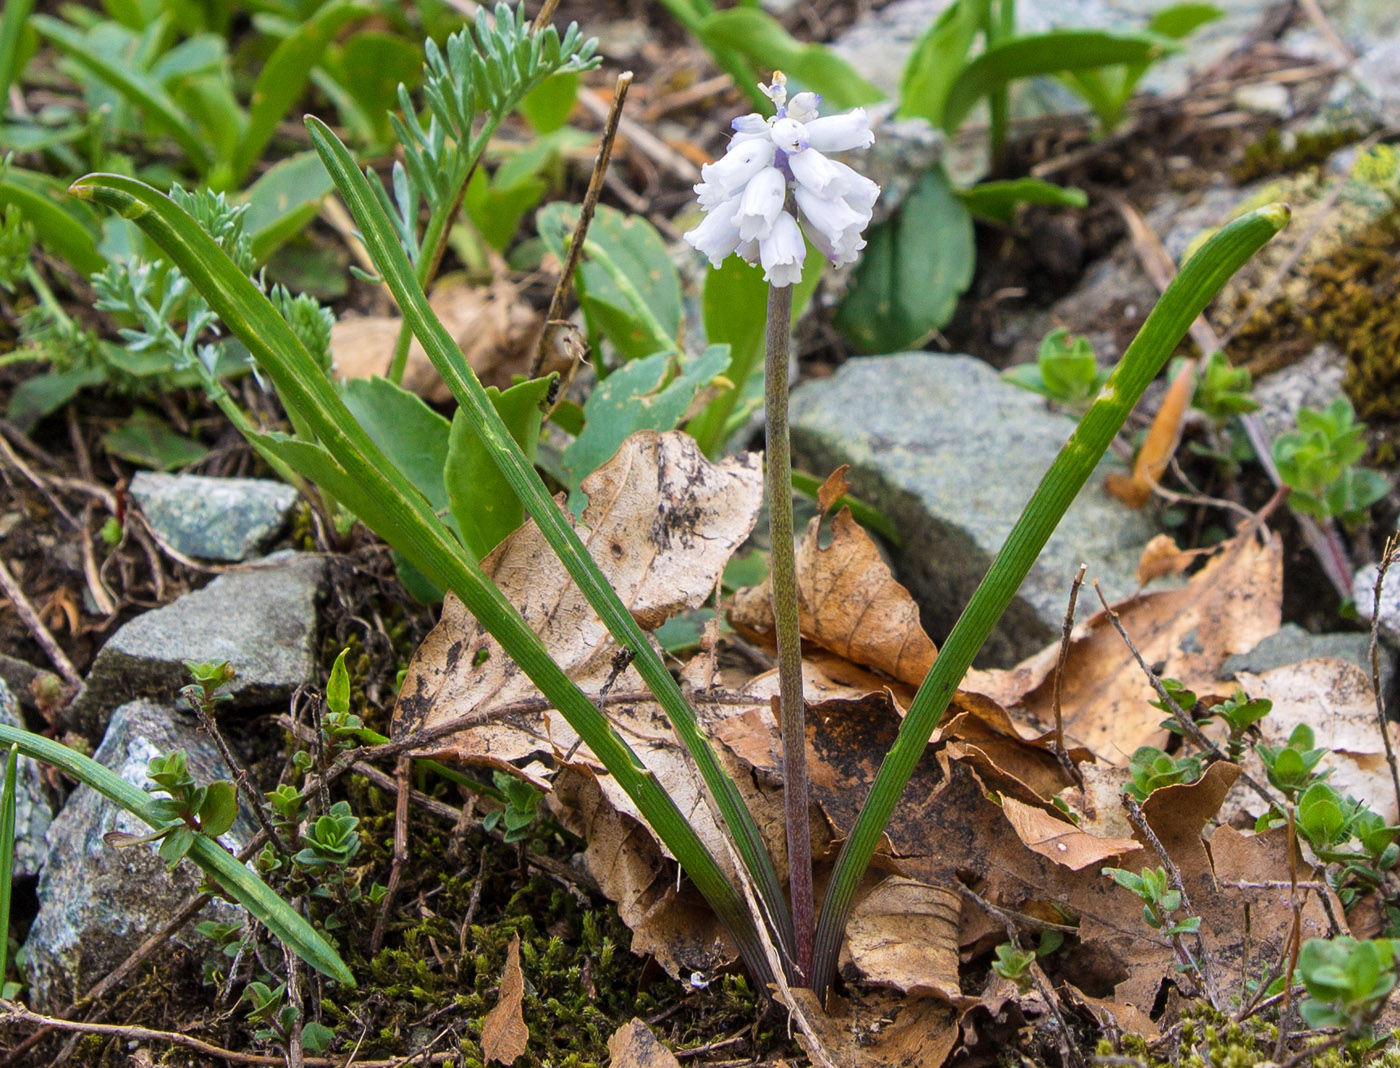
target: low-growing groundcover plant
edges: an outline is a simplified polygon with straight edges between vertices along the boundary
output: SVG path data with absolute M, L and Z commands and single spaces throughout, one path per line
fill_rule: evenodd
M 643 764 L 593 700 L 551 659 L 541 640 L 482 570 L 477 555 L 398 461 L 375 438 L 270 297 L 179 202 L 133 177 L 95 173 L 73 185 L 74 193 L 130 219 L 169 259 L 271 382 L 292 420 L 291 434 L 239 427 L 255 446 L 358 516 L 436 587 L 454 592 L 576 731 L 627 794 L 733 935 L 756 987 L 766 990 L 774 979 L 828 993 L 854 898 L 887 822 L 966 670 L 1125 418 L 1192 322 L 1232 273 L 1287 222 L 1288 210 L 1278 204 L 1247 214 L 1220 230 L 1185 264 L 1118 365 L 1097 391 L 950 636 L 910 708 L 841 850 L 819 911 L 812 897 L 809 854 L 797 833 L 788 836 L 790 887 L 786 893 L 756 825 L 662 658 L 598 569 L 498 409 L 427 302 L 413 252 L 378 180 L 367 175 L 336 133 L 314 117 L 306 120 L 312 144 L 351 212 L 375 268 L 460 406 L 458 416 L 639 671 L 700 772 L 758 902 L 756 910 L 694 831 L 660 780 Z M 776 114 L 744 116 L 726 158 L 708 167 L 698 191 L 708 216 L 690 239 L 715 261 L 734 253 L 763 267 L 769 285 L 766 374 L 769 498 L 774 508 L 774 592 L 779 628 L 789 825 L 807 825 L 806 781 L 800 764 L 804 732 L 792 567 L 786 436 L 786 396 L 792 292 L 807 254 L 802 234 L 833 263 L 857 258 L 877 189 L 854 169 L 824 154 L 864 147 L 871 139 L 863 113 L 819 117 L 815 98 L 799 93 L 789 101 L 781 74 L 764 91 Z M 222 849 L 198 827 L 209 792 L 196 805 L 188 783 L 174 810 L 132 787 L 110 783 L 98 768 L 55 742 L 0 727 L 0 740 L 65 769 L 142 815 L 201 864 L 292 950 L 341 984 L 355 981 L 335 951 L 298 913 Z M 356 817 L 346 809 L 321 814 L 300 863 L 308 871 L 334 870 L 357 849 Z M 249 997 L 274 1040 L 287 1024 L 275 985 L 263 983 Z M 511 56 L 468 56 L 462 77 L 504 78 Z M 294 798 L 281 796 L 275 807 L 288 823 L 298 814 Z

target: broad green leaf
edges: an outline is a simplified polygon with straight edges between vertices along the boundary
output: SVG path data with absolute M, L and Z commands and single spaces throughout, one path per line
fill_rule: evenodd
M 387 143 L 392 139 L 388 113 L 398 105 L 398 85 L 403 84 L 412 91 L 422 78 L 423 54 L 420 44 L 395 34 L 373 30 L 366 30 L 353 36 L 338 49 L 329 50 L 321 65 L 355 101 L 371 125 L 375 142 Z
M 547 187 L 543 180 L 530 176 L 510 185 L 498 186 L 499 173 L 489 179 L 483 169 L 477 169 L 468 184 L 463 200 L 463 207 L 483 239 L 497 251 L 504 251 L 513 237 L 523 216 L 540 201 Z
M 325 49 L 339 30 L 352 20 L 369 14 L 354 0 L 333 0 L 323 6 L 308 20 L 281 41 L 263 66 L 253 89 L 250 101 L 248 126 L 234 155 L 231 172 L 232 185 L 241 183 L 258 159 L 280 123 L 309 83 L 311 71 L 320 61 Z
M 25 380 L 12 393 L 7 409 L 7 418 L 23 431 L 28 432 L 43 418 L 62 408 L 83 388 L 102 384 L 107 376 L 100 364 L 68 371 L 42 373 Z
M 927 172 L 894 216 L 872 229 L 867 236 L 868 245 L 854 271 L 847 294 L 837 309 L 835 324 L 865 353 L 893 353 L 918 344 L 950 320 L 959 298 L 971 281 L 976 258 L 972 221 L 967 209 L 953 191 L 941 163 Z
M 576 104 L 581 75 L 576 72 L 564 71 L 549 77 L 522 99 L 518 109 L 537 135 L 552 133 L 566 124 Z
M 1225 12 L 1213 3 L 1193 2 L 1184 2 L 1166 6 L 1156 11 L 1147 27 L 1150 32 L 1175 39 L 1180 39 L 1189 35 L 1201 26 L 1222 17 Z
M 477 433 L 467 413 L 459 407 L 452 420 L 449 446 L 443 473 L 448 501 L 464 546 L 477 559 L 482 559 L 524 521 L 524 508 Z M 555 380 L 551 377 L 518 383 L 503 392 L 488 386 L 487 394 L 509 432 L 529 460 L 534 458 L 543 416 L 542 407 Z
M 428 407 L 420 397 L 376 375 L 367 379 L 351 379 L 341 384 L 342 400 L 366 433 L 424 497 L 434 512 L 441 514 L 448 509 L 448 501 L 443 472 L 447 460 L 450 422 Z
M 848 63 L 823 45 L 798 42 L 766 11 L 752 7 L 737 7 L 709 14 L 700 21 L 696 33 L 709 48 L 733 50 L 763 71 L 780 70 L 801 87 L 817 91 L 829 107 L 842 110 L 879 101 L 885 96 L 877 87 L 864 78 Z
M 762 380 L 769 287 L 761 270 L 732 255 L 718 267 L 706 271 L 702 300 L 703 323 L 708 344 L 729 344 L 732 359 L 723 373 L 734 386 L 717 395 L 686 427 L 710 458 L 716 458 L 728 440 L 731 419 L 742 400 L 753 393 L 753 380 Z M 792 314 L 795 321 L 800 317 L 823 274 L 824 259 L 809 243 L 801 280 L 794 289 Z
M 198 812 L 201 828 L 204 833 L 213 837 L 217 837 L 227 832 L 232 826 L 238 812 L 236 785 L 226 779 L 209 783 L 204 801 Z
M 623 366 L 595 387 L 585 404 L 586 423 L 583 431 L 564 452 L 563 460 L 570 479 L 570 506 L 578 515 L 586 501 L 578 488 L 580 481 L 612 457 L 629 436 L 640 430 L 670 431 L 679 424 L 699 389 L 723 371 L 730 361 L 729 345 L 710 345 L 699 357 L 678 360 L 673 353 L 661 352 Z
M 300 231 L 315 218 L 324 199 L 334 187 L 318 156 L 310 151 L 284 158 L 262 175 L 248 190 L 244 198 L 249 208 L 244 216 L 245 230 L 251 235 L 253 254 L 258 263 L 264 262 L 275 250 Z
M 209 838 L 195 835 L 188 856 L 218 885 L 302 959 L 336 981 L 353 988 L 356 980 L 337 953 L 311 925 L 294 909 L 275 894 L 257 875 Z M 80 781 L 159 831 L 165 824 L 155 813 L 155 798 L 102 765 L 57 742 L 20 729 L 0 724 L 0 745 L 17 745 L 23 755 L 50 765 Z
M 1052 30 L 1044 33 L 1013 36 L 990 47 L 965 66 L 949 88 L 942 117 L 942 129 L 950 134 L 955 132 L 979 100 L 1019 79 L 1119 64 L 1148 63 L 1176 48 L 1171 42 L 1152 34 L 1121 34 L 1092 30 Z
M 334 663 L 325 690 L 325 699 L 327 710 L 337 715 L 347 714 L 350 706 L 350 680 L 345 661 L 349 650 L 343 648 Z
M 1078 208 L 1086 207 L 1088 203 L 1087 195 L 1078 188 L 1061 186 L 1036 178 L 1027 176 L 1010 180 L 981 182 L 971 187 L 953 190 L 969 212 L 976 217 L 996 222 L 1009 223 L 1013 220 L 1016 208 L 1022 204 L 1032 204 Z
M 36 239 L 52 254 L 62 259 L 84 275 L 95 273 L 105 268 L 106 261 L 97 248 L 98 225 L 93 215 L 65 196 L 62 185 L 46 175 L 11 167 L 0 170 L 0 210 L 13 203 L 34 228 Z
M 162 471 L 172 470 L 198 462 L 207 456 L 208 448 L 174 431 L 165 420 L 144 409 L 139 409 L 120 425 L 103 435 L 102 442 L 107 451 L 140 466 Z
M 917 43 L 906 64 L 902 78 L 897 116 L 901 118 L 923 117 L 936 127 L 941 127 L 948 95 L 954 82 L 965 65 L 972 44 L 988 17 L 990 0 L 959 0 L 946 9 Z
M 649 356 L 665 346 L 674 350 L 682 319 L 680 283 L 664 241 L 646 219 L 600 204 L 593 219 L 585 245 L 585 256 L 577 274 L 577 292 L 592 335 L 606 337 L 625 361 Z M 537 213 L 537 231 L 562 263 L 578 217 L 579 207 L 555 202 Z
M 202 141 L 196 134 L 190 118 L 175 102 L 160 83 L 141 70 L 117 65 L 89 45 L 82 35 L 63 22 L 44 15 L 34 15 L 30 22 L 39 34 L 130 103 L 153 125 L 162 129 L 176 141 L 199 170 L 204 171 L 210 166 L 211 157 Z

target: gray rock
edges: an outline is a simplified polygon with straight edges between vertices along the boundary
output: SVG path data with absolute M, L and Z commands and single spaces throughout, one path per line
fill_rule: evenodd
M 285 483 L 261 479 L 225 478 L 140 472 L 133 477 L 129 491 L 156 533 L 177 551 L 190 557 L 237 562 L 258 554 L 285 526 L 298 498 L 297 490 Z
M 47 857 L 38 887 L 39 909 L 24 949 L 32 998 L 38 1006 L 68 1003 L 121 962 L 168 919 L 179 904 L 198 890 L 202 873 L 187 860 L 170 873 L 151 845 L 117 849 L 105 845 L 102 836 L 112 831 L 144 835 L 151 828 L 87 786 L 79 786 L 49 829 Z M 170 708 L 139 700 L 117 709 L 95 759 L 135 785 L 147 787 L 147 760 L 180 747 L 186 750 L 190 773 L 199 783 L 229 776 L 214 744 Z M 236 851 L 247 845 L 255 831 L 243 814 L 222 841 Z M 179 946 L 203 951 L 209 945 L 188 925 L 171 940 Z M 208 907 L 200 919 L 235 920 L 242 911 L 222 902 Z
M 1293 623 L 1286 623 L 1276 633 L 1261 641 L 1247 653 L 1233 655 L 1225 660 L 1221 668 L 1221 677 L 1228 677 L 1238 672 L 1247 672 L 1257 675 L 1278 668 L 1310 659 L 1323 658 L 1339 659 L 1358 666 L 1370 677 L 1369 635 L 1360 632 L 1314 634 Z M 1382 644 L 1378 649 L 1382 693 L 1393 693 L 1397 660 L 1393 651 Z
M 312 680 L 316 664 L 317 602 L 327 574 L 323 557 L 285 551 L 252 566 L 225 573 L 206 586 L 160 609 L 140 615 L 120 628 L 101 649 L 71 712 L 77 728 L 96 738 L 110 710 L 138 696 L 169 700 L 189 681 L 184 660 L 227 660 L 237 673 L 235 680 L 224 690 L 232 696 L 234 707 L 256 707 L 285 702 L 297 687 Z
M 891 517 L 905 539 L 899 576 L 922 605 L 925 623 L 937 641 L 950 629 L 1044 473 L 1075 427 L 1071 419 L 1050 411 L 1037 396 L 1002 382 L 991 368 L 972 357 L 917 354 L 850 360 L 830 378 L 800 386 L 792 398 L 792 437 L 796 464 L 819 477 L 848 462 L 855 491 Z M 1087 560 L 1111 600 L 1136 590 L 1135 570 L 1140 550 L 1156 531 L 1148 516 L 1125 507 L 1102 491 L 1103 477 L 1113 465 L 1107 460 L 1092 476 L 1032 571 L 979 657 L 979 665 L 1008 664 L 1042 648 L 1059 633 L 1073 574 Z
M 1321 344 L 1304 359 L 1262 379 L 1254 386 L 1253 397 L 1261 405 L 1257 415 L 1271 441 L 1296 429 L 1297 414 L 1302 407 L 1323 409 L 1341 395 L 1345 369 L 1341 353 L 1331 345 Z
M 52 814 L 41 771 L 37 763 L 21 755 L 17 763 L 14 864 L 12 873 L 18 877 L 38 875 L 45 852 L 44 840 L 52 818 Z M 18 700 L 5 683 L 0 680 L 0 722 L 9 727 L 23 728 Z M 5 749 L 0 746 L 0 779 L 3 779 Z
M 1400 650 L 1400 568 L 1392 567 L 1387 571 L 1379 602 L 1379 619 L 1377 630 L 1379 639 L 1393 649 Z M 1369 564 L 1358 570 L 1353 579 L 1352 593 L 1359 620 L 1369 625 L 1376 616 L 1375 587 L 1380 568 L 1375 564 Z

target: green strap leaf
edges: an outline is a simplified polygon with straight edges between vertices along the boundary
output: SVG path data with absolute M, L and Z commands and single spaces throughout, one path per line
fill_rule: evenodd
M 1288 222 L 1289 209 L 1278 203 L 1246 214 L 1220 230 L 1187 262 L 1165 291 L 1081 422 L 1050 467 L 949 636 L 914 699 L 839 855 L 819 917 L 812 988 L 823 997 L 832 980 L 845 927 L 861 880 L 888 821 L 961 680 L 1060 521 L 1148 385 L 1155 378 L 1192 323 L 1230 277 Z

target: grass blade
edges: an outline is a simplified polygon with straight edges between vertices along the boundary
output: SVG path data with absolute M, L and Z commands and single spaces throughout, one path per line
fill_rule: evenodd
M 7 756 L 3 788 L 0 798 L 0 991 L 3 991 L 7 966 L 9 922 L 11 908 L 16 812 L 16 789 L 18 746 L 12 743 Z
M 187 854 L 198 866 L 304 961 L 338 982 L 354 987 L 355 979 L 332 946 L 302 916 L 283 901 L 261 879 L 211 839 L 200 834 Z M 158 830 L 167 824 L 154 809 L 154 798 L 97 762 L 57 742 L 23 730 L 0 724 L 0 744 L 7 744 L 20 753 L 60 769 Z
M 319 444 L 283 438 L 279 455 L 315 480 L 311 465 L 346 487 L 354 481 L 372 527 L 428 576 L 454 592 L 572 726 L 626 792 L 732 933 L 761 986 L 768 980 L 766 958 L 747 906 L 669 795 L 591 701 L 553 661 L 537 635 L 455 541 L 427 503 L 358 425 L 322 371 L 266 298 L 184 211 L 157 191 L 133 178 L 107 174 L 86 176 L 72 187 L 75 194 L 98 201 L 133 220 L 189 279 L 228 328 L 246 345 L 287 406 L 295 406 L 307 421 Z
M 759 831 L 734 784 L 719 763 L 714 750 L 699 729 L 695 714 L 651 643 L 597 567 L 574 529 L 565 519 L 530 462 L 515 443 L 454 340 L 433 313 L 389 219 L 347 149 L 324 123 L 310 116 L 307 120 L 313 143 L 350 209 L 372 258 L 398 302 L 409 325 L 459 403 L 472 418 L 475 429 L 518 498 L 616 641 L 634 655 L 633 664 L 662 708 L 698 768 L 769 913 L 777 921 L 776 941 L 791 960 L 792 934 L 790 918 L 780 884 Z
M 34 0 L 7 0 L 0 15 L 0 101 L 8 101 L 9 89 L 19 75 L 19 56 L 22 34 L 34 6 Z M 4 969 L 0 968 L 0 978 Z
M 1288 222 L 1289 209 L 1276 203 L 1250 213 L 1222 228 L 1188 261 L 1164 293 L 1096 399 L 1047 472 L 944 645 L 914 699 L 838 857 L 818 923 L 813 989 L 823 997 L 833 976 L 842 938 L 858 886 L 892 813 L 962 677 L 1015 594 L 1052 533 L 1141 396 L 1198 315 L 1232 275 Z

